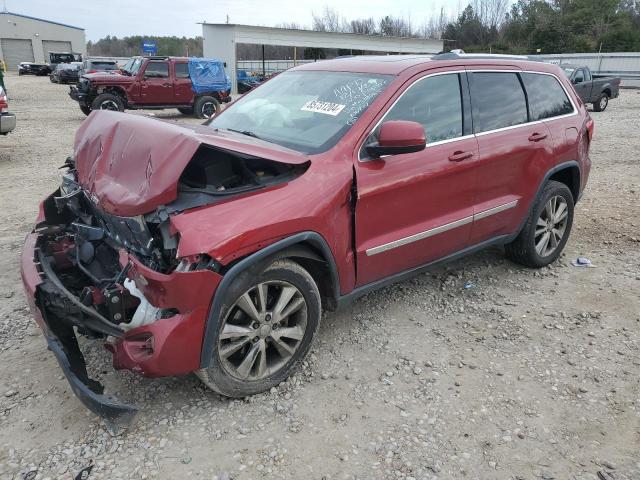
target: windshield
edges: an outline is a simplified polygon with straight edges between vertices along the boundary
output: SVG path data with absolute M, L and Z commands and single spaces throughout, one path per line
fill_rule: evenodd
M 117 69 L 117 64 L 113 62 L 95 62 L 95 61 L 90 63 L 90 68 L 94 69 L 103 70 L 113 70 Z
M 563 70 L 567 76 L 569 79 L 575 70 L 575 68 L 567 67 L 562 67 Z
M 140 58 L 131 58 L 125 65 L 122 69 L 122 71 L 132 76 L 136 74 L 140 68 L 140 67 L 142 63 L 142 59 Z
M 374 99 L 381 93 L 392 80 L 394 76 L 362 73 L 315 71 L 292 71 L 283 73 L 238 100 L 212 121 L 209 125 L 214 128 L 236 131 L 293 149 L 305 153 L 320 153 L 334 146 L 357 120 Z
M 52 63 L 65 63 L 75 61 L 76 59 L 74 55 L 69 53 L 50 53 L 50 59 Z

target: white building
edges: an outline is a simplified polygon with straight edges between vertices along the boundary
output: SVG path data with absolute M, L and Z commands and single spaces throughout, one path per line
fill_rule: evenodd
M 395 53 L 436 54 L 443 50 L 443 40 L 438 40 L 415 38 L 393 37 L 344 33 L 337 33 L 233 24 L 215 24 L 203 23 L 203 53 L 205 57 L 222 60 L 226 65 L 226 70 L 231 79 L 233 93 L 237 93 L 237 59 L 236 48 L 238 44 L 276 45 L 287 46 L 340 49 Z
M 49 62 L 48 52 L 70 52 L 86 54 L 85 30 L 81 28 L 47 20 L 4 11 L 0 13 L 0 56 L 7 64 L 7 68 L 15 71 L 19 63 L 23 61 L 38 62 Z

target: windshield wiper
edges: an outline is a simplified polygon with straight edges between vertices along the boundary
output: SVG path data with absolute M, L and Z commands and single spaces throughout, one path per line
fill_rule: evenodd
M 260 137 L 258 135 L 251 131 L 247 130 L 239 130 L 230 128 L 226 128 L 226 130 L 242 134 L 248 136 L 258 139 L 260 139 Z

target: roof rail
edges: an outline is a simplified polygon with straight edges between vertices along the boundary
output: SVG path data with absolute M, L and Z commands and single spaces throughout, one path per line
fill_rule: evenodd
M 525 55 L 494 54 L 487 54 L 483 53 L 477 54 L 457 53 L 453 52 L 447 52 L 445 53 L 440 53 L 433 56 L 431 60 L 445 60 L 462 59 L 466 58 L 471 59 L 509 59 L 528 60 L 535 61 L 530 59 Z

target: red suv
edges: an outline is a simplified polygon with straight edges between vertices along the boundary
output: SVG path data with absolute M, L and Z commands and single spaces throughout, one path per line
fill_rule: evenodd
M 153 377 L 196 372 L 207 385 L 224 396 L 241 397 L 267 390 L 285 379 L 306 355 L 318 329 L 322 308 L 331 310 L 348 300 L 429 267 L 496 244 L 504 245 L 510 259 L 535 269 L 553 262 L 560 254 L 570 234 L 575 205 L 582 193 L 591 167 L 588 152 L 594 124 L 565 75 L 558 66 L 525 61 L 448 54 L 434 57 L 398 56 L 346 58 L 303 65 L 279 75 L 233 103 L 206 126 L 177 125 L 116 112 L 94 112 L 80 127 L 60 188 L 43 202 L 35 230 L 27 237 L 22 260 L 22 275 L 33 313 L 78 397 L 90 408 L 110 420 L 127 421 L 137 409 L 102 395 L 102 387 L 88 376 L 75 332 L 103 342 L 113 356 L 113 366 Z

